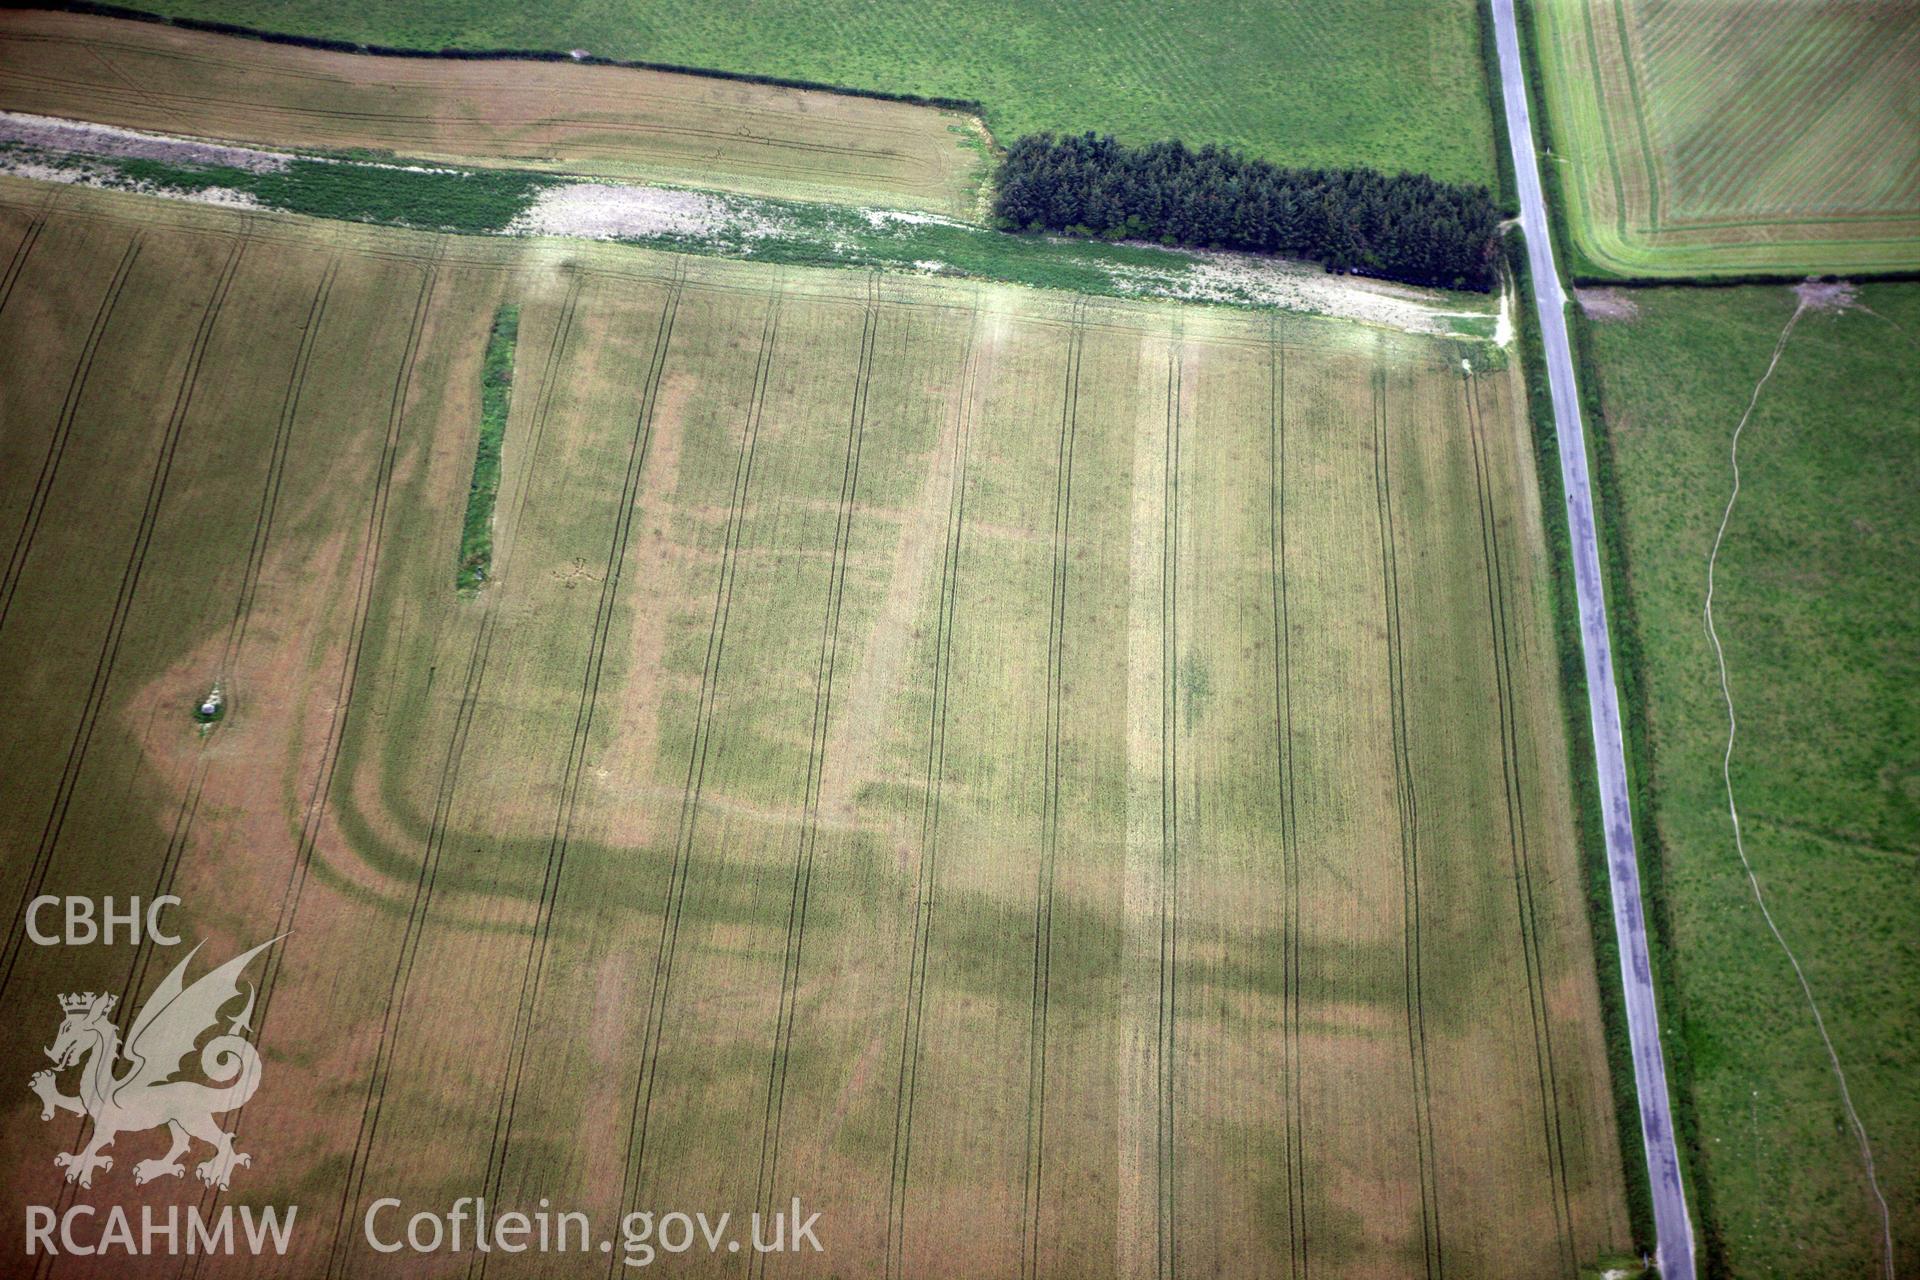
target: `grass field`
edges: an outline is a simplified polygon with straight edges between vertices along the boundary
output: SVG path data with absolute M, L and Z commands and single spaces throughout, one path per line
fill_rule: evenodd
M 1628 1235 L 1569 801 L 1531 448 L 1515 371 L 1461 371 L 1462 345 L 1317 320 L 660 255 L 611 245 L 473 240 L 244 213 L 0 179 L 0 526 L 10 541 L 0 652 L 15 730 L 0 738 L 0 895 L 180 893 L 184 928 L 220 957 L 282 931 L 255 1016 L 268 1074 L 238 1125 L 254 1161 L 234 1195 L 302 1207 L 288 1274 L 388 1274 L 357 1229 L 375 1196 L 439 1209 L 465 1193 L 506 1205 L 753 1211 L 803 1197 L 828 1251 L 776 1262 L 806 1274 L 1479 1274 L 1568 1276 Z M 151 991 L 172 954 L 28 947 L 14 929 L 0 974 L 15 1026 L 0 1068 L 25 1081 L 63 990 Z M 480 426 L 484 354 L 500 306 L 520 308 L 489 581 L 469 597 L 452 582 Z M 8 1196 L 55 1204 L 69 1121 L 40 1126 L 23 1091 L 0 1138 Z M 576 1274 L 566 1257 L 492 1256 L 489 1274 Z M 230 698 L 224 721 L 202 734 L 190 711 L 216 678 Z
M 979 124 L 964 113 L 887 101 L 645 70 L 553 63 L 372 58 L 76 14 L 0 11 L 0 109 L 293 150 L 373 151 L 433 162 L 512 164 L 514 168 L 694 184 L 731 191 L 976 216 L 988 159 Z
M 1717 564 L 1715 610 L 1740 726 L 1732 773 L 1750 860 L 1822 1006 L 1891 1205 L 1899 1273 L 1920 1267 L 1920 1104 L 1911 1085 L 1920 1062 L 1920 898 L 1914 875 L 1920 842 L 1920 668 L 1912 640 L 1920 618 L 1910 579 L 1920 556 L 1920 287 L 1865 287 L 1860 311 L 1803 313 L 1741 438 L 1742 490 Z M 1673 1028 L 1691 1061 L 1702 1148 L 1694 1156 L 1710 1181 L 1729 1275 L 1878 1275 L 1879 1220 L 1827 1061 L 1797 982 L 1754 905 L 1733 842 L 1721 774 L 1727 722 L 1702 616 L 1706 558 L 1730 490 L 1729 441 L 1796 301 L 1785 287 L 1633 292 L 1638 318 L 1594 325 L 1610 448 L 1624 510 L 1655 767 L 1651 780 L 1683 1015 Z
M 1573 241 L 1589 268 L 1634 277 L 1883 272 L 1920 268 L 1920 4 L 1907 0 L 1870 4 L 1725 4 L 1707 0 L 1534 0 L 1537 51 L 1544 68 L 1553 146 Z
M 1034 130 L 1110 131 L 1136 143 L 1169 138 L 1226 144 L 1278 162 L 1417 170 L 1448 181 L 1496 184 L 1496 162 L 1473 0 L 1440 0 L 1413 6 L 1394 0 L 1263 3 L 1239 0 L 1197 8 L 1128 0 L 1081 4 L 985 4 L 956 0 L 877 6 L 847 0 L 694 2 L 686 0 L 571 1 L 534 7 L 492 0 L 425 6 L 402 0 L 380 0 L 346 9 L 323 0 L 162 0 L 156 11 L 298 34 L 411 48 L 587 49 L 598 55 L 778 76 L 865 89 L 977 100 L 1002 138 Z

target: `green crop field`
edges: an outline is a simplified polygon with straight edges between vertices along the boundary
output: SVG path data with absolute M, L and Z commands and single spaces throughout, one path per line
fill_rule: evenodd
M 1571 1275 L 1629 1237 L 1569 792 L 1532 446 L 1518 374 L 1472 344 L 1315 319 L 698 258 L 580 242 L 438 236 L 7 180 L 0 187 L 0 526 L 9 542 L 0 634 L 12 729 L 0 740 L 0 895 L 179 893 L 181 928 L 220 957 L 283 931 L 254 1014 L 265 1082 L 232 1123 L 255 1158 L 232 1195 L 301 1207 L 288 1274 L 393 1275 L 359 1230 L 376 1197 L 442 1210 L 458 1194 L 528 1208 L 541 1196 L 610 1224 L 624 1211 L 817 1209 L 824 1251 L 783 1260 L 808 1275 L 1338 1274 Z M 13 930 L 0 995 L 16 1024 L 0 1074 L 25 1082 L 65 990 L 149 993 L 174 958 L 158 948 L 33 948 Z M 486 580 L 456 585 L 479 439 L 505 342 L 514 348 Z M 39 1205 L 71 1196 L 50 1156 L 78 1136 L 70 1117 L 41 1125 L 23 1093 L 0 1137 L 6 1194 Z M 173 1203 L 181 1184 L 131 1185 L 142 1136 L 124 1135 L 108 1180 L 119 1203 Z M 578 1274 L 580 1258 L 493 1255 L 489 1275 Z M 227 714 L 203 728 L 191 711 L 217 682 Z M 200 1275 L 251 1274 L 251 1258 L 210 1257 Z M 402 1273 L 440 1273 L 471 1258 L 397 1260 Z
M 1740 728 L 1731 771 L 1749 855 L 1782 931 L 1804 965 L 1844 1068 L 1891 1207 L 1899 1273 L 1920 1267 L 1912 1209 L 1920 1195 L 1920 898 L 1915 876 L 1920 847 L 1920 599 L 1912 588 L 1920 531 L 1920 287 L 1868 286 L 1848 311 L 1803 313 L 1741 437 L 1741 493 L 1717 564 L 1715 610 Z M 1694 1158 L 1710 1184 L 1715 1230 L 1733 1276 L 1877 1275 L 1880 1222 L 1827 1060 L 1798 984 L 1754 904 L 1735 849 L 1720 769 L 1728 725 L 1703 617 L 1706 559 L 1730 489 L 1729 441 L 1796 303 L 1786 287 L 1634 291 L 1638 318 L 1594 325 L 1610 454 L 1622 503 L 1652 745 L 1651 795 L 1664 865 L 1680 1006 L 1670 1037 L 1690 1061 L 1700 1140 Z
M 1587 270 L 1637 277 L 1886 272 L 1920 268 L 1920 2 L 1902 0 L 1865 4 L 1727 4 L 1712 0 L 1533 0 L 1538 55 L 1544 70 L 1553 153 L 1572 237 Z
M 1127 140 L 1228 144 L 1279 162 L 1418 170 L 1449 181 L 1495 184 L 1496 161 L 1474 0 L 1289 0 L 1271 5 L 1242 0 L 1198 6 L 1123 0 L 1082 4 L 943 1 L 879 5 L 840 0 L 776 3 L 771 0 L 625 0 L 534 5 L 492 0 L 424 5 L 408 0 L 378 0 L 346 7 L 324 0 L 156 0 L 156 11 L 291 33 L 412 48 L 586 49 L 597 55 L 799 79 L 856 88 L 978 100 L 995 132 L 1005 138 L 1035 130 L 1115 132 Z

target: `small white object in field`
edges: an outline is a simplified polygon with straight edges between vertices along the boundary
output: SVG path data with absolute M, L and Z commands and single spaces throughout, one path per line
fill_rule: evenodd
M 1472 370 L 1468 359 L 1462 357 L 1461 364 L 1464 373 L 1471 374 Z

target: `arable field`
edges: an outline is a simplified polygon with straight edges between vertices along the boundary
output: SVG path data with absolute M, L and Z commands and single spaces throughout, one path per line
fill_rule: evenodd
M 1176 138 L 1234 146 L 1275 162 L 1417 170 L 1447 181 L 1495 184 L 1497 170 L 1474 0 L 1286 0 L 1278 4 L 1236 0 L 1199 6 L 1128 0 L 1078 4 L 959 0 L 877 5 L 851 0 L 614 0 L 565 0 L 531 7 L 513 0 L 469 0 L 431 7 L 408 0 L 372 0 L 347 7 L 325 0 L 158 0 L 154 11 L 281 32 L 417 49 L 587 49 L 598 55 L 798 79 L 847 87 L 980 101 L 996 134 L 1006 138 L 1035 130 L 1113 132 L 1134 143 Z
M 1573 242 L 1592 268 L 1625 276 L 1690 277 L 1766 272 L 1785 274 L 1887 272 L 1920 266 L 1920 2 L 1897 0 L 1868 4 L 1726 4 L 1713 0 L 1533 0 L 1538 55 L 1544 72 L 1553 149 Z
M 1920 1268 L 1920 1098 L 1913 1089 L 1920 1054 L 1920 657 L 1913 642 L 1920 614 L 1912 584 L 1920 536 L 1920 287 L 1867 286 L 1847 311 L 1802 313 L 1740 439 L 1741 492 L 1718 559 L 1714 608 L 1739 726 L 1731 772 L 1748 854 L 1779 926 L 1806 971 L 1868 1134 L 1891 1215 L 1898 1273 Z M 1728 729 L 1713 650 L 1702 623 L 1707 557 L 1731 487 L 1730 438 L 1797 303 L 1784 286 L 1705 291 L 1634 290 L 1637 316 L 1594 325 L 1610 453 L 1623 510 L 1652 744 L 1650 787 L 1674 939 L 1670 957 L 1680 998 L 1670 1035 L 1690 1060 L 1700 1144 L 1692 1156 L 1712 1188 L 1711 1228 L 1732 1276 L 1855 1276 L 1880 1274 L 1880 1220 L 1825 1052 L 1799 985 L 1754 902 L 1735 847 L 1721 771 Z
M 830 200 L 976 217 L 987 164 L 987 141 L 978 122 L 964 113 L 874 99 L 647 70 L 541 62 L 374 58 L 78 14 L 0 11 L 0 109 L 278 148 L 389 151 L 412 160 L 509 164 L 515 168 L 683 183 L 753 194 Z
M 180 926 L 216 961 L 278 934 L 253 1020 L 267 1071 L 239 1121 L 238 1201 L 301 1206 L 285 1275 L 579 1274 L 577 1256 L 376 1256 L 359 1222 L 382 1196 L 441 1212 L 460 1195 L 586 1210 L 609 1239 L 623 1210 L 818 1210 L 822 1254 L 678 1258 L 695 1275 L 1569 1275 L 1629 1237 L 1572 820 L 1530 439 L 1515 372 L 1488 366 L 1485 347 L 1312 319 L 668 256 L 613 246 L 429 236 L 0 180 L 0 527 L 8 542 L 0 641 L 11 728 L 0 739 L 0 896 L 180 894 Z M 0 976 L 10 1026 L 0 1077 L 22 1082 L 0 1138 L 8 1202 L 65 1203 L 52 1155 L 78 1136 L 71 1116 L 42 1125 L 24 1087 L 69 990 L 150 993 L 177 951 L 29 946 L 13 928 Z M 475 593 L 456 589 L 488 341 L 503 305 L 519 311 L 489 580 Z M 158 1135 L 125 1135 L 104 1183 L 119 1202 L 192 1200 L 198 1184 L 127 1178 Z M 191 711 L 217 681 L 228 711 L 204 732 Z M 198 1275 L 264 1274 L 254 1259 L 207 1257 Z

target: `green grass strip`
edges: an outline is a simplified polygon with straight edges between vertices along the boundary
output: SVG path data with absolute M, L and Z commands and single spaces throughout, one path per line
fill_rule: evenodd
M 490 575 L 493 532 L 493 518 L 500 479 L 503 441 L 509 414 L 518 324 L 518 307 L 510 304 L 501 306 L 495 317 L 484 360 L 482 380 L 481 419 L 454 583 L 462 595 L 474 595 Z

